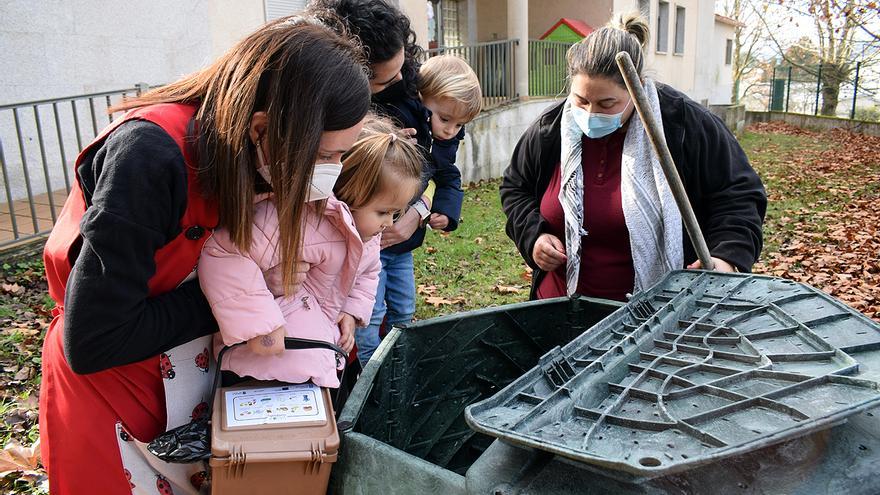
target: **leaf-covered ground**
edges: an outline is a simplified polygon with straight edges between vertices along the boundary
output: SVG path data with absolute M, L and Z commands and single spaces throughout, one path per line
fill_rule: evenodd
M 765 183 L 769 198 L 769 208 L 765 228 L 765 249 L 755 271 L 807 283 L 836 297 L 876 320 L 880 321 L 880 209 L 880 138 L 835 130 L 828 133 L 818 133 L 776 123 L 756 125 L 743 139 L 743 144 Z
M 4 263 L 0 267 L 0 370 L 0 443 L 4 447 L 0 454 L 0 492 L 5 493 L 45 493 L 45 473 L 37 466 L 38 444 L 38 397 L 42 340 L 51 318 L 50 311 L 55 306 L 47 294 L 42 262 L 37 258 Z
M 754 271 L 805 282 L 831 294 L 880 322 L 880 231 L 880 138 L 835 131 L 820 134 L 777 123 L 754 125 L 740 140 L 766 185 L 770 200 L 765 229 L 765 249 Z M 505 233 L 496 180 L 470 186 L 467 190 L 462 224 L 455 233 L 428 232 L 424 248 L 416 251 L 415 260 L 418 291 L 417 319 L 526 300 L 531 275 Z M 52 306 L 47 296 L 41 261 L 36 256 L 0 264 L 0 441 L 4 448 L 0 453 L 0 493 L 40 493 L 46 490 L 44 473 L 35 464 L 33 447 L 38 437 L 37 419 L 40 349 Z

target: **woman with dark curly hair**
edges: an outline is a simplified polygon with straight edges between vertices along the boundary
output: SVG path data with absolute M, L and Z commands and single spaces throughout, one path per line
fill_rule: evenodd
M 395 120 L 401 127 L 412 130 L 425 158 L 423 183 L 420 194 L 414 198 L 410 208 L 400 217 L 393 227 L 383 233 L 381 244 L 382 269 L 374 310 L 369 327 L 357 329 L 356 338 L 361 362 L 365 364 L 379 343 L 379 327 L 387 315 L 387 326 L 410 322 L 415 311 L 415 286 L 412 251 L 422 244 L 425 234 L 425 225 L 430 217 L 445 216 L 449 222 L 443 230 L 450 231 L 457 229 L 463 197 L 460 171 L 451 163 L 442 163 L 431 159 L 431 144 L 430 111 L 423 106 L 418 95 L 418 73 L 422 51 L 416 44 L 416 38 L 408 18 L 395 6 L 383 0 L 313 0 L 307 9 L 319 16 L 321 10 L 331 11 L 345 23 L 347 29 L 359 37 L 368 59 L 372 100 L 378 112 Z M 430 179 L 436 187 L 432 194 L 424 194 Z

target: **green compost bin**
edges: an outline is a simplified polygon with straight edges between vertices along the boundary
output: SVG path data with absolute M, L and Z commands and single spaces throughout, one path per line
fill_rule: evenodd
M 334 493 L 356 494 L 465 493 L 465 473 L 493 442 L 494 438 L 474 432 L 465 424 L 464 407 L 492 396 L 536 365 L 540 357 L 557 346 L 564 345 L 623 305 L 614 301 L 576 297 L 522 303 L 440 317 L 393 329 L 385 338 L 366 367 L 340 415 L 340 429 L 343 436 L 339 461 L 333 468 L 331 483 Z
M 491 397 L 537 366 L 541 357 L 551 355 L 589 329 L 601 329 L 600 320 L 611 321 L 632 309 L 611 301 L 581 298 L 563 298 L 498 307 L 423 321 L 389 333 L 369 363 L 340 415 L 341 451 L 331 475 L 331 491 L 341 494 L 551 494 L 784 493 L 829 493 L 880 494 L 880 478 L 875 470 L 880 460 L 880 410 L 871 409 L 832 423 L 834 427 L 680 473 L 639 481 L 616 478 L 602 469 L 543 450 L 515 445 L 474 432 L 465 423 L 464 408 Z M 804 326 L 840 326 L 829 338 L 840 335 L 857 364 L 839 372 L 875 381 L 880 377 L 880 340 L 862 333 L 874 323 L 839 303 L 819 304 L 800 293 L 783 301 L 800 313 L 834 308 L 837 312 L 806 317 Z M 784 307 L 771 306 L 767 310 L 781 318 Z M 751 309 L 743 314 L 754 319 Z

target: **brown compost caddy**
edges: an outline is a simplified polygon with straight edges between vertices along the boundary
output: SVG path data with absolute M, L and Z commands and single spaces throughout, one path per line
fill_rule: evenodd
M 340 444 L 340 439 L 329 390 L 310 383 L 300 384 L 255 380 L 224 386 L 217 376 L 211 418 L 211 456 L 208 462 L 211 470 L 211 494 L 216 495 L 245 493 L 249 495 L 275 494 L 326 494 L 332 465 L 336 462 Z M 300 339 L 285 338 L 285 349 L 300 349 L 321 347 L 344 353 L 337 346 L 323 342 Z
M 269 382 L 250 382 L 246 384 L 219 388 L 215 396 L 215 406 L 212 419 L 212 453 L 209 463 L 212 474 L 211 494 L 247 494 L 251 495 L 292 493 L 303 494 L 322 494 L 326 492 L 332 464 L 337 460 L 339 437 L 328 390 L 311 385 L 291 385 Z M 252 425 L 236 421 L 241 412 L 249 412 L 260 406 L 260 402 L 273 403 L 271 407 L 280 409 L 279 398 L 281 403 L 298 401 L 300 407 L 311 407 L 315 414 L 291 421 Z M 311 406 L 302 406 L 303 397 L 308 397 Z M 241 403 L 251 404 L 255 405 L 250 409 L 239 407 Z

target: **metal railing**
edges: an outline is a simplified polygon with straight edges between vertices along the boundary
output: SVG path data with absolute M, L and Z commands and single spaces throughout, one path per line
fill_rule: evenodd
M 0 247 L 48 233 L 53 226 L 70 186 L 73 162 L 84 145 L 91 141 L 114 116 L 107 113 L 108 108 L 121 102 L 124 97 L 139 95 L 146 85 L 139 85 L 130 88 L 59 98 L 0 105 L 0 166 L 6 205 L 0 204 Z
M 495 107 L 504 103 L 516 100 L 520 96 L 516 94 L 514 81 L 515 67 L 515 52 L 519 40 L 504 40 L 451 47 L 443 47 L 426 50 L 426 57 L 442 54 L 449 54 L 457 56 L 467 61 L 478 77 L 482 88 L 484 109 Z
M 763 89 L 767 111 L 776 112 L 807 114 L 871 121 L 880 121 L 880 107 L 877 103 L 880 89 L 876 78 L 866 77 L 861 60 L 845 65 L 820 63 L 813 65 L 794 66 L 790 65 L 773 66 L 768 83 L 753 85 L 752 91 L 756 93 Z
M 564 95 L 567 90 L 567 64 L 566 55 L 571 43 L 542 40 L 529 40 L 528 48 L 529 68 L 529 96 L 559 97 Z

